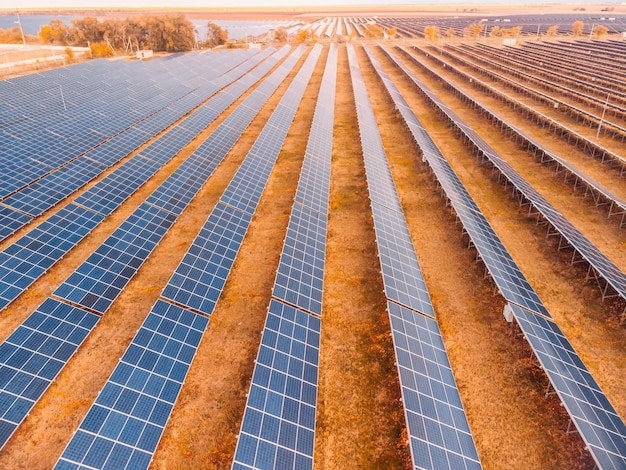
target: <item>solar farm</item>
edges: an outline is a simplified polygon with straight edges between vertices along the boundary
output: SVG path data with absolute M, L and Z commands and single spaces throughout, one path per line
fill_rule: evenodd
M 383 468 L 443 469 L 556 468 L 626 469 L 626 274 L 626 42 L 616 33 L 602 39 L 572 37 L 569 28 L 579 16 L 524 17 L 505 24 L 522 28 L 519 42 L 510 46 L 486 38 L 424 39 L 426 26 L 463 31 L 468 19 L 376 18 L 377 25 L 398 30 L 396 39 L 366 39 L 367 17 L 328 17 L 313 23 L 316 42 L 170 55 L 146 61 L 94 60 L 0 81 L 0 468 L 111 469 L 174 468 L 286 469 Z M 626 30 L 626 16 L 600 19 L 615 33 Z M 564 35 L 540 41 L 539 36 L 556 23 Z

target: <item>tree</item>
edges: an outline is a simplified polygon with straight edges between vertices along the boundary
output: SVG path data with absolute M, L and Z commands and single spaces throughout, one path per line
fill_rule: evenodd
M 547 37 L 551 38 L 557 35 L 558 31 L 558 25 L 554 25 L 552 26 L 551 26 L 547 29 L 546 34 Z
M 383 29 L 379 26 L 375 24 L 367 24 L 365 30 L 365 35 L 368 37 L 383 37 Z
M 214 23 L 210 22 L 207 24 L 206 45 L 209 47 L 214 47 L 219 45 L 223 45 L 228 39 L 228 31 L 223 29 L 218 25 Z
M 71 63 L 75 62 L 75 55 L 73 49 L 69 47 L 66 47 L 64 51 L 66 56 L 67 63 Z
M 277 28 L 274 34 L 276 41 L 281 42 L 287 42 L 288 38 L 288 33 L 286 29 L 284 28 Z
M 514 37 L 518 37 L 520 34 L 522 30 L 522 27 L 520 26 L 516 26 L 511 28 L 511 36 Z
M 57 43 L 63 45 L 67 45 L 73 42 L 73 30 L 68 27 L 62 20 L 56 19 L 52 19 L 49 24 L 40 28 L 39 35 L 42 40 L 46 43 L 51 43 L 49 44 Z
M 484 24 L 482 23 L 471 23 L 465 30 L 465 34 L 470 37 L 477 39 L 480 35 L 482 32 L 484 28 Z
M 601 38 L 607 34 L 608 33 L 608 29 L 606 26 L 602 25 L 596 25 L 593 30 L 593 33 L 596 38 Z
M 393 38 L 396 36 L 397 32 L 397 28 L 392 28 L 394 27 L 387 29 L 387 33 L 388 37 Z
M 72 20 L 73 33 L 74 39 L 79 45 L 85 46 L 89 43 L 104 41 L 104 31 L 103 24 L 99 22 L 97 18 L 89 17 Z
M 500 26 L 493 26 L 490 32 L 490 36 L 495 37 L 499 36 L 502 34 Z
M 579 21 L 575 21 L 572 25 L 572 34 L 575 36 L 581 36 L 583 32 L 584 23 L 582 21 L 578 20 Z
M 447 29 L 444 34 L 445 34 L 446 37 L 450 38 L 456 36 L 456 30 L 453 28 L 451 27 Z
M 432 26 L 426 26 L 424 29 L 424 34 L 427 39 L 431 40 L 435 40 L 439 37 L 440 33 L 440 31 L 439 27 L 430 25 Z
M 195 43 L 195 31 L 192 23 L 182 14 L 176 15 L 166 15 L 147 17 L 144 19 L 145 23 L 145 29 L 147 34 L 146 41 L 147 47 L 155 51 L 178 52 L 187 51 L 192 49 Z

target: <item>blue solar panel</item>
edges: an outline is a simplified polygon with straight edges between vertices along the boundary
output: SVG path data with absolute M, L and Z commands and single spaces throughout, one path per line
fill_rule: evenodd
M 36 217 L 56 204 L 106 169 L 104 167 L 84 157 L 81 157 L 38 181 L 3 201 L 7 205 Z
M 76 270 L 69 278 L 54 291 L 55 296 L 104 314 L 175 221 L 175 215 L 144 203 L 115 231 Z
M 207 221 L 178 267 L 162 293 L 162 297 L 206 314 L 211 315 L 244 237 L 251 220 L 251 216 L 223 203 L 218 203 L 210 215 Z
M 411 239 L 404 215 L 373 202 L 371 206 L 374 221 L 374 225 L 378 247 L 378 251 L 382 272 L 385 291 L 388 298 L 415 310 L 434 317 L 434 312 Z
M 531 346 L 555 390 L 588 447 L 599 468 L 604 469 L 615 469 L 626 468 L 626 426 L 556 323 L 548 319 L 515 305 L 510 304 L 516 320 L 527 341 Z
M 264 468 L 304 469 L 313 467 L 313 446 L 315 426 L 320 319 L 304 312 L 314 312 L 321 315 L 321 304 L 326 228 L 326 208 L 322 201 L 327 200 L 329 172 L 318 169 L 329 166 L 332 145 L 328 145 L 326 153 L 318 154 L 320 158 L 313 157 L 307 150 L 298 188 L 306 187 L 305 196 L 309 196 L 314 206 L 324 209 L 319 212 L 296 201 L 293 207 L 274 288 L 274 296 L 304 307 L 305 311 L 272 299 L 269 308 L 235 453 L 234 469 Z M 332 45 L 329 54 L 312 126 L 312 134 L 332 141 L 332 113 L 328 124 L 320 110 L 334 105 L 334 98 L 337 54 L 336 46 Z M 321 187 L 325 194 L 314 194 L 311 189 Z
M 12 234 L 20 228 L 27 224 L 32 220 L 31 216 L 19 212 L 7 207 L 0 206 L 0 241 Z
M 357 111 L 373 218 L 392 333 L 412 457 L 414 467 L 422 469 L 480 469 L 481 465 L 449 363 L 437 323 L 434 319 L 434 312 L 390 172 L 374 116 L 353 46 L 348 43 L 348 55 Z
M 312 469 L 313 459 L 320 334 L 320 320 L 316 317 L 272 299 L 270 304 L 240 433 L 233 468 L 258 468 L 262 469 L 283 468 Z
M 326 216 L 319 213 L 309 208 L 296 203 L 293 207 L 281 256 L 273 292 L 273 296 L 301 308 L 306 311 L 321 315 L 325 253 L 326 245 Z
M 154 306 L 78 429 L 67 446 L 55 468 L 87 468 L 136 469 L 147 468 L 186 376 L 192 359 L 208 323 L 208 319 L 177 306 L 159 300 Z
M 448 468 L 453 469 L 481 469 L 476 450 L 437 323 L 435 320 L 389 301 L 387 305 L 390 318 L 405 413 L 413 460 L 415 468 L 432 469 Z
M 98 316 L 52 299 L 48 299 L 27 318 L 0 346 L 0 447 L 4 445 L 44 392 L 98 321 Z
M 0 253 L 0 309 L 2 309 L 28 288 L 31 284 L 74 246 L 88 233 L 103 220 L 102 216 L 73 204 L 69 204 L 30 232 Z

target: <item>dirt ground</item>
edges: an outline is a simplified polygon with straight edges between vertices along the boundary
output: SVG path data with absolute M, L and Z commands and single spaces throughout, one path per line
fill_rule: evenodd
M 555 397 L 544 398 L 547 379 L 530 358 L 526 342 L 515 337 L 502 317 L 503 299 L 493 295 L 492 287 L 445 204 L 363 51 L 357 44 L 357 52 L 396 185 L 484 469 L 591 469 L 592 463 L 577 433 L 565 435 L 568 419 Z M 402 406 L 380 274 L 345 47 L 340 45 L 339 54 L 322 330 L 315 457 L 316 468 L 410 468 Z M 229 468 L 234 449 L 297 182 L 328 48 L 324 48 L 257 211 L 152 462 L 152 468 Z M 134 335 L 302 63 L 303 57 L 197 196 L 0 453 L 0 469 L 51 469 Z M 596 286 L 585 281 L 581 270 L 568 266 L 569 255 L 557 252 L 544 229 L 517 209 L 517 205 L 401 74 L 378 50 L 373 51 L 452 165 L 528 279 L 622 417 L 626 417 L 623 379 L 626 375 L 626 329 L 619 325 L 609 303 L 601 303 Z M 504 137 L 416 65 L 398 56 L 622 269 L 626 269 L 625 237 L 615 223 Z M 225 118 L 241 99 L 24 294 L 0 314 L 0 341 L 4 340 Z M 623 179 L 529 123 L 495 100 L 473 91 L 473 96 L 507 117 L 625 197 L 626 189 Z M 31 225 L 0 244 L 1 250 L 35 225 Z

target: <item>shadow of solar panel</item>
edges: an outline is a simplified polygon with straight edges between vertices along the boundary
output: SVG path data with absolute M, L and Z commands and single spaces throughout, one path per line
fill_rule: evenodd
M 312 468 L 319 355 L 320 319 L 277 301 L 271 300 L 246 407 L 234 461 L 233 468 Z
M 55 468 L 64 468 L 69 465 L 80 465 L 97 468 L 147 468 L 186 376 L 192 359 L 209 322 L 207 318 L 158 299 L 147 317 L 62 455 Z
M 532 348 L 575 425 L 600 468 L 620 468 L 626 465 L 626 426 L 604 394 L 556 323 L 533 313 L 516 305 L 510 304 L 518 325 Z
M 0 346 L 0 446 L 4 445 L 14 430 L 23 420 L 67 361 L 73 354 L 100 318 L 95 315 L 52 299 L 48 299 L 24 321 Z

